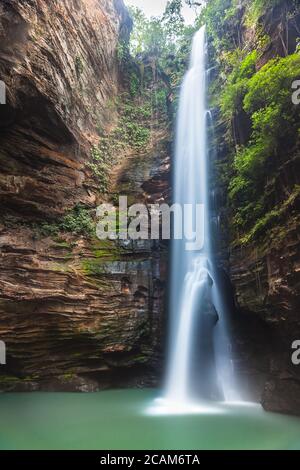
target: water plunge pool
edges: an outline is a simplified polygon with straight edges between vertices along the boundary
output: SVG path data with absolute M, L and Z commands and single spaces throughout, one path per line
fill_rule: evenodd
M 224 449 L 245 450 L 300 449 L 300 419 L 266 412 L 257 404 L 216 404 L 196 412 L 192 410 L 188 413 L 170 414 L 157 402 L 160 392 L 153 390 L 118 390 L 87 394 L 63 393 L 38 393 L 4 394 L 0 395 L 0 415 L 1 419 L 0 438 L 0 449 L 37 450 L 170 450 L 199 450 Z

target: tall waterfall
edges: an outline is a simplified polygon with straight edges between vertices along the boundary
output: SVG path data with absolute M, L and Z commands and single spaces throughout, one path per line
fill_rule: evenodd
M 188 204 L 194 208 L 192 212 L 185 213 L 184 224 L 195 227 L 196 205 L 204 205 L 204 243 L 202 249 L 197 251 L 188 251 L 186 247 L 187 239 L 173 240 L 172 245 L 170 308 L 171 317 L 169 359 L 165 397 L 168 401 L 184 404 L 198 399 L 221 400 L 228 398 L 229 383 L 231 383 L 231 367 L 226 326 L 222 313 L 222 305 L 215 277 L 211 251 L 209 221 L 209 205 L 207 133 L 207 124 L 208 116 L 206 100 L 206 43 L 205 26 L 194 35 L 190 64 L 181 89 L 177 130 L 176 152 L 174 166 L 174 202 L 184 207 Z M 174 233 L 179 229 L 180 220 L 175 220 Z M 215 347 L 215 338 L 218 334 L 218 347 Z

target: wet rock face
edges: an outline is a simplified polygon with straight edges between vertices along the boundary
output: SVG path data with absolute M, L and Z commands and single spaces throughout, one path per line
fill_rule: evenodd
M 237 331 L 237 343 L 235 347 L 239 354 L 241 370 L 251 383 L 253 376 L 258 377 L 257 396 L 267 410 L 300 415 L 299 399 L 300 393 L 300 367 L 292 364 L 292 343 L 300 338 L 300 281 L 299 198 L 296 198 L 294 207 L 288 210 L 273 232 L 266 232 L 263 237 L 252 242 L 247 246 L 234 246 L 229 255 L 230 277 L 234 288 L 236 313 L 240 324 L 244 322 L 244 326 Z M 270 59 L 277 56 L 284 56 L 295 51 L 296 37 L 300 22 L 299 15 L 291 18 L 285 16 L 285 4 L 272 8 L 262 20 L 271 39 L 269 46 L 262 56 L 258 67 L 262 66 Z M 299 183 L 299 147 L 288 151 L 283 149 L 275 164 L 276 175 L 273 185 L 276 201 L 283 201 Z M 249 132 L 248 125 L 241 120 L 236 124 L 238 136 L 247 136 Z M 251 30 L 245 40 L 251 40 Z M 244 139 L 240 138 L 242 144 Z M 284 42 L 283 37 L 287 38 Z
M 130 243 L 126 245 L 69 234 L 46 235 L 37 228 L 46 221 L 50 224 L 79 203 L 94 208 L 103 198 L 92 176 L 89 166 L 91 147 L 98 141 L 97 126 L 110 126 L 111 112 L 108 102 L 116 96 L 121 86 L 117 55 L 119 41 L 127 38 L 131 23 L 122 0 L 87 0 L 21 1 L 3 1 L 0 17 L 0 77 L 7 85 L 7 106 L 0 106 L 0 193 L 1 197 L 0 250 L 0 339 L 6 342 L 8 365 L 0 367 L 0 390 L 43 390 L 92 391 L 110 387 L 152 385 L 157 383 L 160 371 L 166 271 L 165 248 L 156 243 Z M 125 181 L 130 180 L 133 198 L 139 202 L 164 198 L 166 183 L 151 183 L 152 175 L 156 177 L 169 154 L 163 145 L 159 152 L 150 146 L 145 154 L 132 156 L 139 179 L 133 181 L 130 165 L 122 163 L 119 177 Z
M 0 384 L 3 389 L 22 389 L 30 385 L 35 388 L 58 389 L 72 389 L 81 390 L 87 377 L 87 389 L 92 378 L 99 389 L 109 386 L 141 383 L 146 380 L 150 384 L 155 375 L 154 366 L 159 363 L 159 353 L 164 290 L 163 285 L 162 259 L 159 254 L 152 254 L 151 247 L 138 249 L 134 246 L 123 248 L 110 244 L 82 242 L 72 249 L 72 241 L 56 242 L 51 239 L 34 240 L 31 232 L 19 228 L 14 234 L 1 231 L 0 241 L 2 250 L 1 267 L 0 331 L 7 348 L 7 366 L 0 371 L 15 378 L 4 377 Z
M 248 331 L 244 331 L 243 336 L 244 340 L 256 344 L 256 348 L 247 348 L 248 353 L 252 358 L 255 373 L 262 372 L 265 377 L 260 393 L 263 405 L 266 409 L 286 413 L 300 413 L 298 399 L 300 387 L 300 373 L 299 366 L 293 365 L 292 360 L 292 343 L 300 338 L 300 332 L 299 311 L 300 307 L 299 284 L 299 253 L 300 249 L 298 237 L 291 224 L 287 222 L 285 243 L 276 248 L 270 244 L 270 249 L 260 254 L 254 246 L 240 253 L 234 253 L 231 259 L 232 264 L 231 268 L 232 278 L 235 288 L 236 305 L 247 324 L 250 317 L 255 315 L 258 321 L 255 335 L 250 336 Z M 245 355 L 245 347 L 241 346 L 241 350 Z
M 262 399 L 262 404 L 266 410 L 289 414 L 295 414 L 300 415 L 300 397 L 299 393 L 300 381 L 298 369 L 299 366 L 292 365 L 291 360 L 292 351 L 287 354 L 288 349 L 282 347 L 281 350 L 277 348 L 272 356 L 270 363 L 270 373 L 265 384 Z
M 106 102 L 117 93 L 119 77 L 116 56 L 119 41 L 127 37 L 131 23 L 122 0 L 111 1 L 85 0 L 23 1 L 14 0 L 2 2 L 0 20 L 0 74 L 7 87 L 7 106 L 1 108 L 0 126 L 1 162 L 0 195 L 4 206 L 20 213 L 40 216 L 44 213 L 57 215 L 78 201 L 91 204 L 96 198 L 89 190 L 90 183 L 85 163 L 89 156 L 90 148 L 97 138 L 96 127 L 108 120 Z

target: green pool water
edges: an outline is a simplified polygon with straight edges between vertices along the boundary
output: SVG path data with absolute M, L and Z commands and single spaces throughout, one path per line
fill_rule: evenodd
M 300 419 L 291 417 L 264 412 L 259 405 L 220 405 L 197 414 L 168 415 L 154 405 L 158 392 L 149 390 L 123 390 L 102 392 L 93 394 L 46 393 L 6 394 L 0 395 L 0 449 L 36 450 L 61 449 L 131 450 L 136 449 L 148 450 L 243 449 L 300 449 Z

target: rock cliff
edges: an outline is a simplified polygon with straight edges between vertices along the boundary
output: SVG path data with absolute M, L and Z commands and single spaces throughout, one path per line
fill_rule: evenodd
M 84 391 L 156 382 L 159 375 L 165 275 L 164 247 L 143 243 L 120 245 L 114 242 L 100 240 L 87 232 L 98 204 L 119 195 L 122 187 L 131 187 L 132 201 L 157 200 L 163 198 L 168 186 L 165 168 L 168 163 L 168 131 L 165 122 L 152 126 L 150 133 L 160 133 L 159 146 L 153 138 L 141 149 L 129 145 L 108 150 L 116 163 L 107 162 L 99 167 L 99 144 L 116 128 L 120 116 L 115 101 L 127 91 L 127 85 L 121 78 L 121 54 L 127 43 L 131 26 L 131 20 L 122 0 L 23 0 L 3 0 L 0 6 L 0 77 L 7 89 L 7 104 L 0 107 L 0 185 L 1 203 L 0 242 L 0 338 L 7 346 L 7 364 L 0 369 L 0 390 L 77 390 Z M 99 170 L 106 168 L 108 184 L 104 192 L 97 177 Z
M 219 213 L 223 235 L 223 249 L 219 255 L 222 265 L 228 273 L 234 290 L 235 304 L 231 309 L 233 313 L 233 334 L 237 365 L 244 392 L 249 393 L 249 398 L 256 396 L 267 410 L 300 414 L 300 367 L 292 364 L 292 343 L 300 338 L 300 286 L 299 267 L 300 263 L 299 214 L 299 138 L 294 140 L 287 125 L 285 135 L 281 136 L 276 150 L 269 150 L 266 156 L 266 165 L 256 170 L 255 179 L 261 182 L 254 196 L 245 189 L 240 191 L 234 203 L 224 196 L 224 169 L 228 171 L 229 193 L 237 165 L 232 156 L 245 147 L 251 148 L 255 135 L 251 133 L 251 121 L 245 111 L 244 93 L 235 102 L 230 132 L 233 142 L 231 148 L 224 143 L 225 125 L 221 118 L 217 116 L 219 140 L 217 165 L 223 168 L 223 174 L 218 173 Z M 231 18 L 234 26 L 230 31 L 225 21 L 225 32 L 235 43 L 235 51 L 251 59 L 251 50 L 257 54 L 254 73 L 258 74 L 266 64 L 272 64 L 275 58 L 279 60 L 295 54 L 300 27 L 300 14 L 297 2 L 279 1 L 270 6 L 267 1 L 255 23 L 250 24 L 249 7 L 253 2 L 243 0 Z M 236 229 L 237 214 L 243 214 L 240 218 L 246 217 L 249 208 L 253 208 L 249 218 L 253 217 L 255 229 L 249 237 L 243 237 L 244 228 Z M 292 80 L 288 78 L 292 71 L 288 66 L 283 74 L 286 79 L 285 90 L 288 102 L 288 109 L 292 109 Z M 257 83 L 257 90 L 266 88 L 266 97 L 276 85 L 263 81 Z M 271 219 L 255 217 L 255 210 L 259 214 L 259 203 L 263 203 Z M 278 90 L 275 100 L 276 106 L 280 101 L 282 90 Z M 299 114 L 295 109 L 294 122 L 299 122 Z M 268 129 L 265 128 L 264 141 L 268 139 Z M 287 124 L 289 118 L 286 116 L 282 123 Z M 244 213 L 239 212 L 241 207 L 245 207 Z M 262 121 L 257 133 L 263 128 Z M 267 98 L 262 107 L 267 107 Z M 240 81 L 233 84 L 238 88 Z M 237 76 L 228 78 L 235 81 Z M 245 91 L 248 86 L 245 78 Z
M 166 246 L 158 241 L 121 243 L 97 240 L 94 231 L 96 206 L 102 202 L 116 202 L 119 195 L 127 195 L 129 202 L 164 202 L 170 198 L 170 117 L 158 91 L 167 85 L 150 63 L 134 64 L 126 53 L 131 21 L 122 0 L 2 0 L 0 11 L 0 79 L 6 83 L 7 105 L 0 105 L 0 339 L 7 345 L 7 365 L 0 368 L 0 390 L 67 390 L 90 391 L 110 387 L 156 385 L 160 377 L 164 326 L 165 286 L 168 264 Z M 224 288 L 228 293 L 228 307 L 231 312 L 236 362 L 243 389 L 250 399 L 261 399 L 265 409 L 289 413 L 300 413 L 300 368 L 291 364 L 292 342 L 300 338 L 299 303 L 299 193 L 293 190 L 299 183 L 299 144 L 282 147 L 269 169 L 272 177 L 261 190 L 267 194 L 268 211 L 287 200 L 277 224 L 245 245 L 231 229 L 235 215 L 227 199 L 226 170 L 233 156 L 226 142 L 228 131 L 219 116 L 215 116 L 218 145 L 215 150 L 222 176 L 216 171 L 216 186 L 213 192 L 215 225 L 219 224 L 223 238 L 217 258 L 224 274 Z M 258 47 L 263 50 L 255 65 L 258 72 L 274 56 L 285 57 L 295 51 L 300 29 L 300 17 L 286 10 L 293 2 L 279 2 L 258 20 L 269 40 L 254 28 L 247 26 L 244 15 L 248 0 L 242 0 L 237 8 L 227 33 L 243 53 Z M 238 110 L 231 123 L 236 146 L 246 145 L 250 138 L 250 122 L 244 111 Z M 235 303 L 231 304 L 231 285 Z

